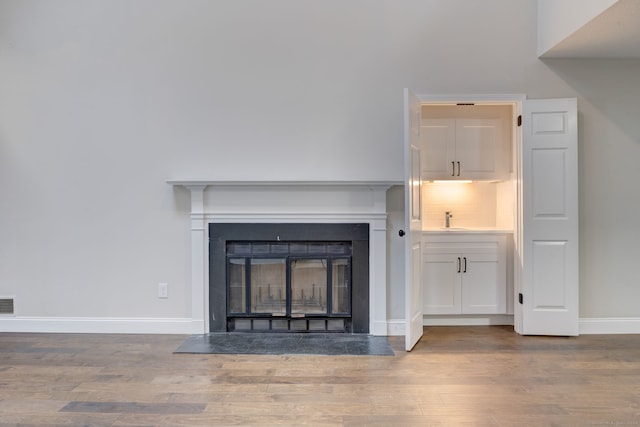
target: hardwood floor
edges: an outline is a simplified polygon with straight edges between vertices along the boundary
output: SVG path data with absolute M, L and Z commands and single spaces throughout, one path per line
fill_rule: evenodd
M 400 337 L 390 337 L 397 356 L 281 356 L 172 354 L 187 336 L 170 335 L 0 334 L 0 426 L 343 426 L 640 426 L 640 335 L 588 335 L 572 338 L 517 336 L 510 327 L 487 327 L 429 327 L 413 352 L 404 353 Z

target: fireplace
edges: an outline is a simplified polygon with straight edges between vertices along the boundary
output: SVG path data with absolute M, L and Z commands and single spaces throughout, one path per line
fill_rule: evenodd
M 248 223 L 268 231 L 268 226 L 283 225 L 298 227 L 294 232 L 259 231 L 263 236 L 232 235 L 227 239 L 230 243 L 237 242 L 277 243 L 280 236 L 280 242 L 295 243 L 303 242 L 315 243 L 351 242 L 351 332 L 368 331 L 369 335 L 388 335 L 387 304 L 387 224 L 386 191 L 393 185 L 402 185 L 401 181 L 247 181 L 196 180 L 169 180 L 169 184 L 175 187 L 183 187 L 189 191 L 190 203 L 184 198 L 182 190 L 175 191 L 175 197 L 182 203 L 189 203 L 190 231 L 190 303 L 191 323 L 189 332 L 195 334 L 227 330 L 227 318 L 226 286 L 211 288 L 212 276 L 226 272 L 226 243 L 209 245 L 209 231 L 219 229 L 220 224 L 236 225 L 243 230 Z M 338 236 L 326 231 L 329 224 L 341 227 L 356 226 L 367 231 L 367 238 Z M 287 321 L 314 319 L 311 313 L 303 318 L 296 318 L 297 312 L 287 311 Z M 333 309 L 323 314 L 325 323 L 342 316 Z M 211 254 L 214 250 L 225 255 L 213 262 L 222 263 L 213 268 Z M 320 235 L 305 235 L 317 228 L 326 228 Z M 320 328 L 319 322 L 312 322 L 307 328 Z M 258 326 L 266 329 L 264 319 L 259 319 Z M 336 321 L 325 327 L 338 329 Z M 270 315 L 272 328 L 277 316 Z M 226 284 L 226 276 L 215 280 Z M 366 310 L 359 310 L 358 304 L 366 305 Z M 311 291 L 305 290 L 305 298 L 309 297 Z M 272 287 L 271 296 L 278 299 Z M 366 258 L 364 263 L 357 261 L 361 257 Z M 294 252 L 288 256 L 295 258 L 298 254 Z M 276 328 L 284 326 L 276 321 Z M 301 327 L 297 322 L 292 328 Z M 234 319 L 236 329 L 239 322 Z M 263 292 L 269 293 L 268 286 Z
M 215 223 L 209 225 L 209 296 L 209 323 L 211 332 L 233 331 L 238 332 L 342 332 L 369 333 L 369 224 L 259 224 Z

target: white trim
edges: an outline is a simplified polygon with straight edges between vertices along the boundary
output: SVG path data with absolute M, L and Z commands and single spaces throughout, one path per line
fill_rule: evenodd
M 625 317 L 627 318 L 582 318 L 579 320 L 580 334 L 640 334 L 640 318 Z M 485 325 L 513 325 L 513 316 L 505 315 L 496 315 L 482 318 L 452 318 L 436 317 L 424 318 L 424 326 L 462 326 Z M 390 319 L 388 322 L 388 336 L 404 335 L 404 319 Z
M 241 223 L 249 221 L 259 221 L 265 223 L 278 223 L 295 221 L 300 222 L 319 222 L 326 223 L 357 222 L 386 221 L 387 217 L 387 213 L 286 213 L 213 213 L 209 214 L 193 214 L 191 219 L 205 219 L 208 223 L 225 222 Z
M 579 334 L 640 334 L 640 318 L 624 317 L 626 318 L 583 318 L 579 319 Z
M 388 333 L 388 321 L 384 320 L 377 320 L 373 319 L 375 320 L 370 321 L 370 329 L 369 334 L 375 336 L 386 336 Z M 372 305 L 376 305 L 374 304 L 369 304 Z
M 402 319 L 389 319 L 387 322 L 387 336 L 404 336 L 406 329 L 405 325 L 406 323 L 405 319 L 401 318 Z
M 9 318 L 0 318 L 0 331 L 5 332 L 36 333 L 104 333 L 147 334 L 188 334 L 201 333 L 204 327 L 200 323 L 189 318 L 120 318 L 98 317 L 94 318 L 86 317 L 33 317 L 21 316 Z
M 526 94 L 416 94 L 422 103 L 463 103 L 486 104 L 512 104 L 521 102 L 526 100 Z
M 403 181 L 398 180 L 388 181 L 360 181 L 356 180 L 346 181 L 236 181 L 214 180 L 181 179 L 175 180 L 167 180 L 167 184 L 175 186 L 183 186 L 187 188 L 196 186 L 201 187 L 211 186 L 222 187 L 245 187 L 249 188 L 262 187 L 313 187 L 336 188 L 344 188 L 353 187 L 366 188 L 387 189 L 394 185 L 403 185 Z
M 475 326 L 498 325 L 513 325 L 514 321 L 513 315 L 506 315 L 497 314 L 493 315 L 473 315 L 461 316 L 457 315 L 449 316 L 424 316 L 423 321 L 423 326 Z
M 118 333 L 141 334 L 193 334 L 202 333 L 203 327 L 201 322 L 186 318 L 98 318 L 76 317 L 41 317 L 14 316 L 10 317 L 0 317 L 0 332 L 40 333 Z M 579 319 L 580 329 L 580 334 L 640 334 L 640 318 L 632 317 L 623 318 L 583 318 Z M 423 319 L 425 326 L 439 326 L 486 325 L 513 325 L 513 316 L 505 315 L 496 315 L 473 318 L 458 318 L 431 317 Z M 405 331 L 405 319 L 389 319 L 387 323 L 387 336 L 403 336 Z M 376 328 L 383 327 L 381 322 Z

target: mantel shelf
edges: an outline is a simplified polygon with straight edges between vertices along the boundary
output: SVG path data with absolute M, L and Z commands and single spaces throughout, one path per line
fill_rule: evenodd
M 396 185 L 403 185 L 403 181 L 399 180 L 381 181 L 354 180 L 336 181 L 322 181 L 324 180 L 310 181 L 276 180 L 271 181 L 267 180 L 261 181 L 223 180 L 208 180 L 188 179 L 186 180 L 168 180 L 167 184 L 175 186 L 191 187 L 198 186 L 237 187 L 282 187 L 280 188 L 291 187 L 295 188 L 304 187 L 322 187 L 329 188 L 352 187 L 373 187 L 377 188 L 382 187 L 390 187 Z

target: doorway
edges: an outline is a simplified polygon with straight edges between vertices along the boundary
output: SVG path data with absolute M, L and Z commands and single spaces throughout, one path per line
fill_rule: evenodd
M 575 99 L 526 100 L 524 95 L 490 95 L 444 96 L 414 95 L 407 89 L 405 93 L 405 154 L 405 167 L 411 172 L 417 163 L 411 153 L 418 153 L 417 123 L 422 123 L 422 109 L 438 106 L 472 107 L 481 106 L 507 106 L 511 109 L 510 128 L 510 169 L 506 181 L 511 188 L 513 213 L 508 215 L 513 222 L 512 280 L 510 301 L 513 305 L 513 322 L 515 331 L 521 334 L 544 335 L 578 335 L 578 244 L 577 147 L 577 104 Z M 447 181 L 464 181 L 464 167 L 459 157 L 451 158 L 447 150 L 441 149 L 439 153 L 445 153 L 445 169 L 448 174 Z M 429 253 L 428 240 L 408 247 L 405 255 L 408 261 L 406 271 L 423 271 L 412 267 Z M 407 304 L 423 294 L 423 286 L 417 286 L 416 277 L 425 278 L 422 272 L 418 275 L 407 275 L 406 296 Z M 417 310 L 407 310 L 407 350 L 419 339 L 415 323 Z M 439 172 L 430 169 L 432 159 L 421 154 L 420 158 L 426 165 L 426 175 L 421 173 L 420 187 Z M 459 254 L 452 263 L 457 275 L 461 260 L 467 260 L 464 254 Z M 425 222 L 429 213 L 429 203 L 426 199 L 420 222 Z M 405 185 L 415 189 L 416 183 L 414 178 Z M 461 290 L 460 278 L 451 282 Z M 417 199 L 409 194 L 410 206 Z M 446 126 L 440 126 L 439 131 L 447 133 Z M 451 211 L 445 216 L 449 223 Z M 463 148 L 462 159 L 467 154 Z M 411 229 L 413 243 L 415 232 Z
M 456 100 L 452 101 L 440 99 L 421 103 L 421 156 L 423 239 L 422 272 L 424 295 L 424 326 L 450 325 L 514 325 L 514 249 L 517 236 L 517 151 L 519 106 L 517 101 Z

